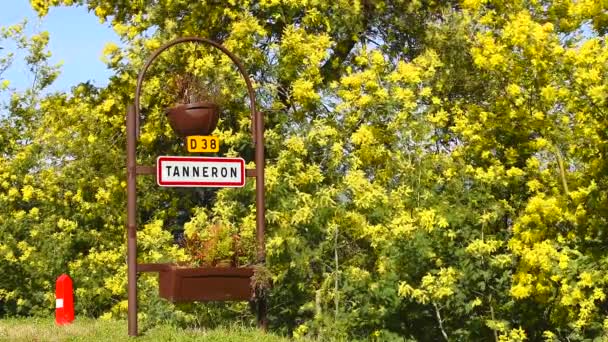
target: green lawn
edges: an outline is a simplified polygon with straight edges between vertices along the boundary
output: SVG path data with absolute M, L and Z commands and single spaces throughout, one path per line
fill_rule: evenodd
M 0 319 L 0 341 L 84 341 L 88 342 L 101 341 L 135 341 L 127 336 L 127 321 L 111 321 L 77 318 L 72 324 L 64 326 L 56 326 L 53 319 L 27 318 L 21 319 Z M 227 341 L 285 342 L 290 340 L 268 333 L 263 333 L 256 329 L 241 327 L 234 327 L 230 329 L 202 330 L 185 330 L 169 326 L 160 326 L 141 333 L 137 341 Z

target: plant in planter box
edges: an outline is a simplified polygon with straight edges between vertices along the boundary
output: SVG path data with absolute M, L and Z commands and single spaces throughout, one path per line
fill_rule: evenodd
M 191 265 L 210 267 L 235 267 L 239 266 L 239 257 L 242 253 L 239 237 L 228 224 L 227 224 L 218 221 L 206 227 L 206 229 L 200 232 L 193 232 L 186 236 L 185 241 L 185 246 L 187 254 L 191 256 Z
M 254 274 L 254 267 L 239 267 L 238 259 L 243 250 L 235 228 L 231 225 L 218 220 L 209 225 L 206 215 L 201 211 L 185 226 L 186 232 L 184 244 L 186 251 L 190 256 L 190 262 L 186 264 L 169 264 L 161 270 L 159 280 L 159 292 L 162 297 L 174 302 L 203 301 L 252 300 L 256 295 L 256 289 L 251 281 Z
M 172 87 L 169 92 L 174 94 L 177 100 L 177 104 L 166 110 L 167 117 L 172 128 L 178 135 L 183 137 L 191 135 L 208 135 L 214 130 L 218 123 L 221 100 L 221 87 L 218 83 L 211 80 L 205 82 L 202 78 L 190 73 L 184 73 L 174 77 Z

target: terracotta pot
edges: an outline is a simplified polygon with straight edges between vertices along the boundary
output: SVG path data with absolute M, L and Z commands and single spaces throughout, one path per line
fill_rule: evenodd
M 219 108 L 216 104 L 207 102 L 196 102 L 198 103 L 184 104 L 180 104 L 166 110 L 166 114 L 169 120 L 170 125 L 177 135 L 184 137 L 194 135 L 208 135 L 216 128 L 219 117 Z
M 179 267 L 175 265 L 168 265 L 159 271 L 159 288 L 160 296 L 173 302 L 210 301 L 247 301 L 253 299 L 253 290 L 251 286 L 251 278 L 253 275 L 253 268 L 219 267 L 205 267 L 189 268 Z

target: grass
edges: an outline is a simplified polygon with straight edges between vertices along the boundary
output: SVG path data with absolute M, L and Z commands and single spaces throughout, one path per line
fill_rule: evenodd
M 244 327 L 223 328 L 211 330 L 186 330 L 167 325 L 153 328 L 144 332 L 140 332 L 138 339 L 128 338 L 126 321 L 107 320 L 99 320 L 83 318 L 78 318 L 70 325 L 56 326 L 53 319 L 27 318 L 19 319 L 0 319 L 0 341 L 84 341 L 88 342 L 103 341 L 192 341 L 226 342 L 228 341 L 285 342 L 290 340 L 268 333 L 264 333 L 256 329 Z

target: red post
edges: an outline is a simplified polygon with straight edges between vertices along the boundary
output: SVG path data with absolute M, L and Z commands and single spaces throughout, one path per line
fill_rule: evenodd
M 57 278 L 56 285 L 56 316 L 55 321 L 57 325 L 61 325 L 70 324 L 74 319 L 74 312 L 73 291 L 72 280 L 67 274 L 63 274 Z

